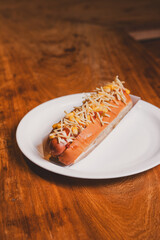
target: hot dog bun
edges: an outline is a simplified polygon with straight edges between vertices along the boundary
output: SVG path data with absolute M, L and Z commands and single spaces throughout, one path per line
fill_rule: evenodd
M 115 81 L 110 84 L 108 84 L 104 87 L 96 90 L 96 93 L 94 93 L 84 101 L 82 107 L 76 109 L 70 113 L 66 113 L 65 118 L 58 123 L 53 125 L 53 129 L 49 137 L 50 153 L 53 157 L 57 157 L 59 161 L 65 165 L 69 165 L 74 163 L 82 159 L 92 151 L 112 130 L 119 122 L 128 112 L 132 108 L 132 103 L 131 99 L 129 95 L 129 89 L 124 88 L 117 76 Z M 82 116 L 80 120 L 77 116 Z M 62 140 L 58 139 L 62 137 Z

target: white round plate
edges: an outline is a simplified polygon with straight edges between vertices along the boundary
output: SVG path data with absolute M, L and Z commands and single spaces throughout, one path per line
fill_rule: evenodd
M 66 167 L 57 165 L 44 159 L 42 151 L 40 150 L 44 139 L 51 130 L 53 124 L 59 121 L 64 115 L 64 111 L 70 111 L 74 108 L 72 107 L 81 105 L 84 94 L 75 94 L 62 97 L 43 103 L 26 114 L 19 124 L 16 133 L 17 142 L 21 150 L 26 157 L 39 166 L 52 172 L 72 177 L 91 179 L 104 179 L 121 177 L 139 173 L 154 167 L 160 163 L 160 109 L 146 102 L 139 100 L 136 104 L 99 146 L 94 149 L 88 156 L 79 162 L 71 166 L 66 166 Z

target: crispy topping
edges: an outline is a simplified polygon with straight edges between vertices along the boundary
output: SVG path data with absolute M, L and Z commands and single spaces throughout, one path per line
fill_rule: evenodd
M 88 95 L 86 93 L 86 96 L 81 107 L 75 107 L 73 111 L 69 113 L 65 112 L 65 116 L 59 123 L 55 123 L 52 127 L 53 127 L 53 129 L 49 136 L 50 139 L 56 138 L 58 139 L 58 143 L 62 143 L 66 145 L 70 143 L 77 137 L 79 133 L 91 123 L 95 121 L 96 118 L 99 119 L 100 123 L 103 127 L 104 124 L 109 124 L 108 122 L 104 121 L 103 122 L 103 117 L 110 117 L 109 113 L 112 109 L 109 107 L 113 107 L 117 108 L 118 106 L 118 101 L 121 101 L 126 104 L 126 99 L 124 93 L 125 91 L 128 95 L 131 92 L 123 86 L 123 81 L 122 83 L 119 79 L 117 75 L 115 79 L 112 83 L 108 83 L 106 86 L 98 88 L 92 93 Z

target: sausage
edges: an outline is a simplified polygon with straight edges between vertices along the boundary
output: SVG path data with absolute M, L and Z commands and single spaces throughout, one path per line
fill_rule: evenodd
M 51 153 L 53 157 L 59 156 L 59 155 L 63 153 L 66 148 L 64 144 L 62 143 L 58 143 L 57 139 L 55 138 L 51 140 L 50 145 Z

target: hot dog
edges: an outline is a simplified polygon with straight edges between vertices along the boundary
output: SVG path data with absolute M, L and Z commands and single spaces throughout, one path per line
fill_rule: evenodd
M 56 157 L 59 161 L 65 165 L 69 165 L 74 163 L 83 158 L 97 146 L 112 130 L 124 116 L 125 116 L 132 106 L 132 102 L 129 95 L 130 91 L 123 86 L 123 82 L 121 82 L 117 76 L 113 82 L 108 84 L 103 87 L 98 88 L 84 99 L 82 106 L 78 107 L 75 107 L 73 111 L 69 113 L 65 112 L 65 116 L 60 122 L 53 125 L 53 129 L 49 135 L 49 145 L 50 153 L 52 157 Z

